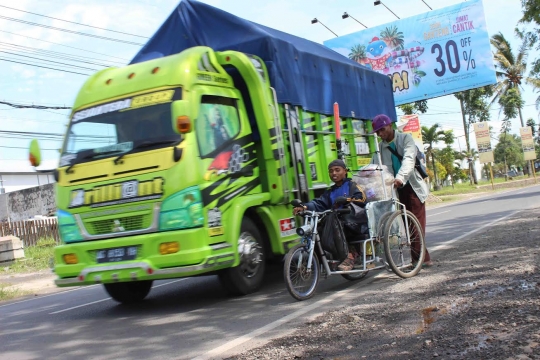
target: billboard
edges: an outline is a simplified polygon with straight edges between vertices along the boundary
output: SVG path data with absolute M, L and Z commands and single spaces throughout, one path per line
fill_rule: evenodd
M 522 142 L 522 146 L 524 154 L 524 160 L 534 160 L 536 159 L 536 155 L 534 141 L 532 133 L 532 128 L 529 126 L 524 127 L 520 128 L 520 133 Z
M 476 136 L 476 140 L 478 149 L 480 163 L 494 162 L 494 156 L 493 151 L 491 145 L 491 139 L 489 129 L 489 124 L 486 122 L 482 122 L 480 123 L 474 123 L 474 131 Z
M 495 69 L 481 0 L 469 0 L 469 1 L 389 23 L 325 41 L 324 45 L 365 66 L 390 77 L 393 83 L 394 97 L 396 105 L 447 95 L 453 93 L 496 83 Z
M 399 130 L 405 133 L 411 133 L 415 144 L 422 154 L 424 159 L 425 159 L 424 150 L 424 146 L 422 138 L 421 127 L 419 116 L 416 113 L 411 115 L 405 115 L 401 116 L 396 124 Z M 425 160 L 424 164 L 425 166 Z

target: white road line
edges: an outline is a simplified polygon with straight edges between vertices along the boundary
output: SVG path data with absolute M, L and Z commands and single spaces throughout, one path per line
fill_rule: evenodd
M 86 289 L 97 286 L 98 285 L 92 285 L 88 286 L 80 287 L 73 289 L 68 290 L 52 293 L 54 294 L 42 295 L 38 296 L 40 297 L 34 297 L 29 299 L 23 300 L 16 302 L 11 303 L 2 305 L 0 305 L 0 308 L 12 305 L 33 301 L 39 300 L 44 298 L 62 294 L 79 290 Z
M 159 287 L 168 285 L 174 283 L 182 281 L 187 280 L 187 278 L 180 278 L 182 279 L 175 280 L 162 284 L 158 285 L 154 285 L 152 288 L 152 289 L 157 288 Z
M 54 312 L 49 313 L 50 315 L 55 314 L 56 314 L 68 311 L 86 306 L 105 301 L 111 300 L 111 298 L 108 298 L 104 299 L 88 303 L 65 309 Z
M 49 313 L 51 315 L 60 313 L 79 308 L 97 303 L 103 302 L 104 301 L 111 300 L 110 296 L 109 298 L 104 299 L 84 304 L 65 309 Z M 186 278 L 176 280 L 172 281 L 162 284 L 153 286 L 152 289 L 167 285 L 181 281 L 186 280 Z
M 292 313 L 247 334 L 228 342 L 192 359 L 193 360 L 205 360 L 212 359 L 227 351 L 236 347 L 276 328 L 284 324 L 316 309 L 326 304 L 335 300 L 335 298 L 343 296 L 355 290 L 359 287 L 366 284 L 359 283 L 344 290 L 338 291 L 312 304 L 302 308 Z
M 451 240 L 449 240 L 442 244 L 434 247 L 430 247 L 429 252 L 431 253 L 448 248 L 449 246 L 450 245 L 462 239 L 463 238 L 479 231 L 494 224 L 525 210 L 518 210 L 514 212 L 502 217 L 495 220 L 487 224 L 485 224 L 476 229 L 462 235 Z
M 427 216 L 427 217 L 434 216 L 446 213 L 452 211 L 450 210 L 446 211 L 444 211 L 439 213 L 428 215 Z

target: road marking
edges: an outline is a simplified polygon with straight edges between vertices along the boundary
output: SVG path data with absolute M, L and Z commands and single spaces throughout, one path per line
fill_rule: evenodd
M 49 313 L 50 315 L 55 314 L 56 314 L 68 311 L 79 308 L 97 303 L 103 302 L 104 301 L 111 300 L 111 298 L 107 298 L 105 299 L 104 299 L 88 303 L 65 309 Z
M 86 289 L 97 286 L 98 285 L 91 285 L 89 286 L 81 287 L 69 290 L 62 291 L 51 294 L 41 296 L 19 301 L 3 305 L 0 305 L 0 308 L 12 305 L 33 301 L 39 300 L 44 298 L 66 293 L 80 290 L 85 289 Z
M 449 244 L 450 245 L 464 238 L 465 237 L 477 232 L 485 228 L 503 220 L 516 214 L 525 210 L 518 210 L 514 212 L 493 221 L 487 224 L 485 224 L 474 230 L 468 232 L 462 235 L 451 240 L 447 241 L 443 244 L 430 248 L 429 253 L 430 251 L 430 253 L 449 248 Z
M 446 213 L 452 211 L 450 210 L 446 211 L 444 211 L 439 213 L 428 215 L 427 216 L 427 217 L 434 216 Z
M 337 298 L 345 295 L 355 290 L 361 286 L 365 286 L 365 283 L 359 283 L 345 290 L 338 291 L 310 305 L 304 307 L 292 313 L 247 334 L 226 343 L 192 359 L 193 360 L 207 360 L 215 358 L 227 351 L 237 347 L 242 344 L 260 336 L 278 327 L 318 308 L 328 303 L 333 301 Z
M 49 313 L 50 315 L 64 312 L 75 309 L 94 304 L 109 300 L 111 300 L 110 296 L 109 298 L 104 299 L 80 305 L 65 309 Z M 181 281 L 186 280 L 185 278 L 184 278 L 172 281 L 162 284 L 153 286 L 152 289 L 167 285 Z

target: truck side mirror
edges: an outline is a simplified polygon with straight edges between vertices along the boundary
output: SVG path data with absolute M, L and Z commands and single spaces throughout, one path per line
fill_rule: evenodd
M 30 143 L 29 150 L 29 160 L 32 166 L 35 167 L 39 166 L 41 163 L 41 151 L 37 139 L 33 139 Z

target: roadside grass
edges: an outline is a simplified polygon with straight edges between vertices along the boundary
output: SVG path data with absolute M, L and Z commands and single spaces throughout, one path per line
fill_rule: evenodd
M 488 185 L 491 185 L 491 181 L 482 180 L 478 181 L 478 185 L 472 185 L 468 183 L 455 184 L 454 187 L 450 186 L 446 186 L 436 191 L 431 191 L 432 194 L 436 196 L 459 195 L 478 193 L 496 192 L 508 189 L 503 188 L 492 190 Z M 498 184 L 508 182 L 512 182 L 518 180 L 523 180 L 529 178 L 526 176 L 519 176 L 507 181 L 503 178 L 494 178 L 494 184 Z M 479 188 L 483 186 L 488 186 L 488 187 Z M 527 186 L 525 183 L 523 186 Z
M 21 290 L 17 288 L 15 288 L 8 286 L 11 284 L 0 283 L 0 301 L 4 301 L 14 299 L 23 296 L 27 295 L 31 292 Z
M 57 244 L 53 238 L 41 238 L 35 246 L 31 246 L 24 249 L 25 259 L 19 259 L 14 262 L 5 269 L 4 273 L 26 273 L 49 269 L 51 266 L 51 262 L 54 257 L 54 248 Z

